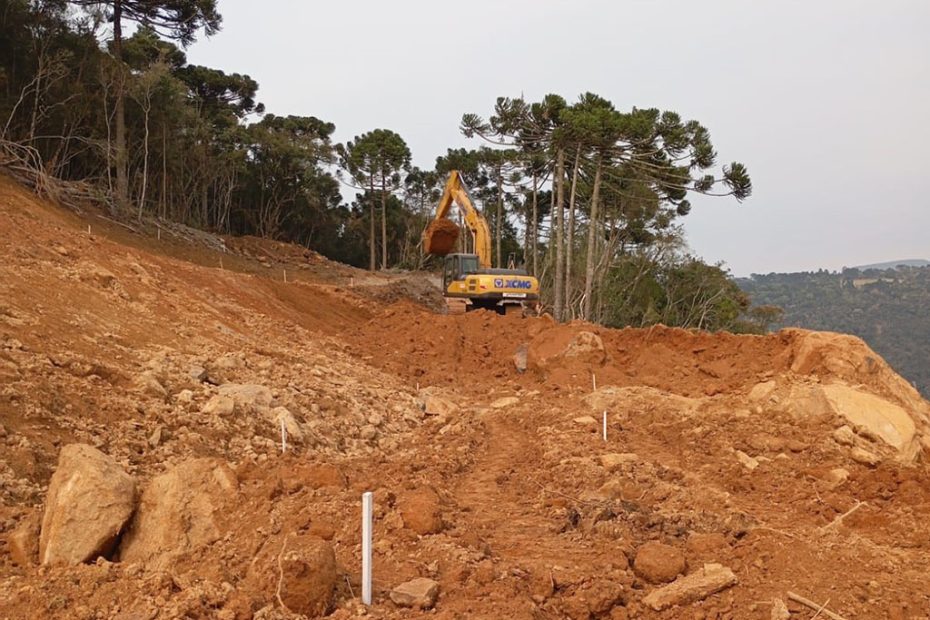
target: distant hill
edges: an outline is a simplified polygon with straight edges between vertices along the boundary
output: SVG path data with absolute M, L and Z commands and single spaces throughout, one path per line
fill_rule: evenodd
M 895 269 L 874 265 L 834 272 L 825 271 L 792 273 L 753 274 L 750 278 L 739 278 L 736 283 L 751 296 L 754 305 L 771 304 L 784 309 L 784 317 L 778 327 L 791 326 L 847 333 L 861 337 L 903 376 L 915 384 L 924 396 L 930 398 L 930 266 L 905 266 Z M 928 261 L 896 261 L 880 265 L 899 265 L 906 262 L 928 263 Z
M 899 267 L 923 267 L 930 266 L 930 261 L 923 259 L 906 259 L 902 260 L 890 261 L 859 266 L 852 268 L 862 271 L 873 269 L 882 270 L 895 269 Z

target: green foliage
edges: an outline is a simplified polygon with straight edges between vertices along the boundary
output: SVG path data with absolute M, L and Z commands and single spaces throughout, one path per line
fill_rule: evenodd
M 791 326 L 853 334 L 862 338 L 900 373 L 915 384 L 924 396 L 930 396 L 930 318 L 930 267 L 901 267 L 893 270 L 867 270 L 847 269 L 840 273 L 821 270 L 816 272 L 755 274 L 751 278 L 741 279 L 737 282 L 758 303 L 775 305 L 784 309 L 784 316 L 774 324 L 779 327 Z

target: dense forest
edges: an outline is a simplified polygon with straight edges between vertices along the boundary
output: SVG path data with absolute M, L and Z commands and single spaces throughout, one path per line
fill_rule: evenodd
M 494 262 L 499 266 L 515 260 L 542 281 L 546 309 L 558 320 L 583 318 L 611 325 L 665 324 L 714 330 L 761 331 L 772 317 L 770 309 L 755 309 L 722 267 L 691 257 L 683 241 L 681 221 L 691 210 L 690 196 L 697 193 L 743 200 L 753 191 L 746 167 L 738 162 L 720 165 L 707 128 L 672 111 L 645 108 L 617 109 L 609 99 L 587 92 L 572 100 L 552 93 L 536 101 L 500 96 L 485 111 L 463 110 L 462 118 L 449 120 L 474 146 L 419 156 L 416 161 L 435 161 L 430 167 L 418 166 L 400 131 L 373 127 L 340 144 L 335 141 L 335 125 L 301 111 L 299 115 L 270 112 L 259 100 L 257 80 L 233 71 L 189 64 L 184 51 L 197 37 L 218 34 L 223 21 L 216 0 L 0 0 L 0 166 L 41 193 L 73 207 L 93 203 L 124 220 L 162 219 L 223 234 L 261 236 L 305 245 L 335 260 L 371 269 L 432 267 L 419 242 L 449 170 L 460 169 L 493 232 Z
M 862 338 L 901 374 L 914 383 L 924 396 L 930 397 L 930 278 L 930 267 L 902 267 L 895 269 L 846 269 L 839 273 L 827 271 L 757 275 L 737 282 L 756 301 L 777 306 L 785 311 L 779 326 L 794 326 L 854 334 Z

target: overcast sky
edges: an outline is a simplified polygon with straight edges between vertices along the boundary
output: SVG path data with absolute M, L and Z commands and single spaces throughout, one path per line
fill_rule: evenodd
M 736 275 L 828 268 L 906 258 L 930 258 L 930 0 L 590 0 L 352 1 L 218 0 L 224 27 L 218 35 L 195 43 L 188 51 L 190 62 L 251 75 L 260 84 L 259 99 L 274 114 L 312 115 L 336 123 L 338 142 L 378 127 L 393 129 L 407 139 L 416 164 L 427 168 L 449 147 L 478 144 L 459 135 L 458 122 L 465 111 L 488 115 L 497 96 L 524 96 L 533 101 L 552 91 L 572 101 L 585 90 L 611 99 L 619 109 L 657 106 L 700 121 L 709 129 L 722 163 L 737 160 L 749 166 L 755 194 L 741 205 L 731 198 L 695 198 L 692 213 L 683 220 L 692 251 L 710 261 L 724 261 Z

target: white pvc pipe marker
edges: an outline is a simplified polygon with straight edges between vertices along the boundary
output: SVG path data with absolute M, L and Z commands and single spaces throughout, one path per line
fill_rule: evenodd
M 372 589 L 372 528 L 373 496 L 372 492 L 365 492 L 362 496 L 362 581 L 361 586 L 362 592 L 361 597 L 363 605 L 371 605 Z
M 281 439 L 281 444 L 282 454 L 286 453 L 286 427 L 283 415 L 280 419 Z
M 606 443 L 607 439 L 607 411 L 603 411 L 603 439 Z

